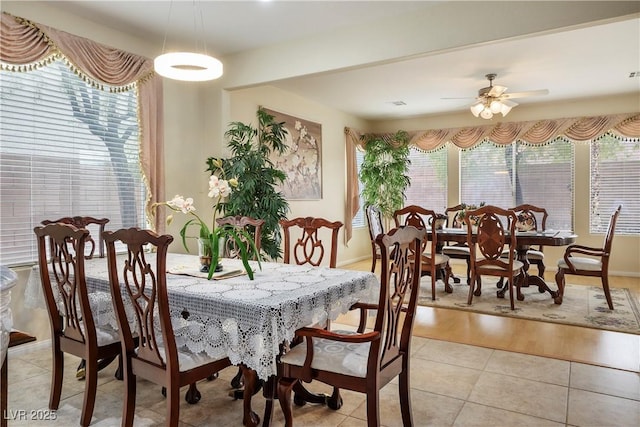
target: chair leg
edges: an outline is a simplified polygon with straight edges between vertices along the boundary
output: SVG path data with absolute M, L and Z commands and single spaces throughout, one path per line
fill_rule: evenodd
M 122 417 L 122 427 L 132 427 L 135 413 L 136 397 L 136 378 L 133 373 L 129 364 L 124 359 L 123 364 L 123 368 L 125 387 L 125 392 Z
M 403 426 L 413 426 L 410 390 L 410 379 L 409 375 L 408 368 L 406 368 L 399 374 L 399 394 L 402 418 L 403 422 Z
M 167 398 L 166 402 L 167 408 L 167 425 L 171 427 L 177 427 L 179 422 L 179 414 L 180 394 L 180 390 L 177 384 L 168 384 L 167 391 Z
M 64 355 L 60 348 L 60 342 L 55 336 L 52 341 L 52 376 L 49 405 L 49 409 L 58 410 L 60 400 L 64 370 Z
M 560 268 L 558 268 L 558 270 L 555 276 L 556 284 L 558 289 L 556 297 L 554 299 L 555 304 L 562 304 L 563 297 L 565 284 L 565 274 L 564 269 Z
M 296 379 L 285 378 L 281 378 L 278 382 L 277 387 L 277 392 L 278 398 L 285 420 L 285 427 L 293 427 L 292 410 L 292 397 L 291 399 L 292 390 L 297 381 Z
M 366 405 L 367 407 L 367 423 L 368 427 L 376 427 L 380 426 L 379 401 L 379 391 L 377 388 L 374 390 L 368 390 L 367 393 Z
M 472 300 L 474 293 L 475 275 L 472 275 L 468 283 L 469 287 L 468 300 L 468 305 L 470 305 L 472 304 Z
M 601 279 L 602 279 L 602 284 L 606 299 L 609 309 L 614 310 L 614 307 L 612 302 L 608 280 L 608 275 L 604 274 Z
M 443 279 L 445 287 L 445 292 L 448 293 L 452 293 L 453 291 L 453 287 L 449 284 L 449 280 L 451 276 L 450 273 L 450 269 L 451 271 L 450 265 L 447 263 L 445 267 L 441 269 L 441 274 L 443 275 Z
M 80 424 L 85 427 L 90 425 L 94 408 L 97 388 L 98 364 L 98 360 L 92 357 L 85 361 L 85 385 L 84 398 Z
M 431 275 L 431 279 L 432 295 L 432 300 L 435 301 L 436 299 L 436 277 L 437 275 L 434 271 Z
M 515 310 L 514 299 L 514 287 L 513 283 L 515 279 L 513 275 L 511 275 L 508 280 L 509 292 L 510 302 L 510 306 L 511 310 Z

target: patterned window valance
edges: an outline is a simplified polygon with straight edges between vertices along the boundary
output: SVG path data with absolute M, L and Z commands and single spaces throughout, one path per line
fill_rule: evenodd
M 634 113 L 587 117 L 554 119 L 534 121 L 499 123 L 492 125 L 439 129 L 432 129 L 424 131 L 410 131 L 410 144 L 427 152 L 438 150 L 448 142 L 462 149 L 467 149 L 485 141 L 489 141 L 498 145 L 508 145 L 514 142 L 519 142 L 531 145 L 539 145 L 548 143 L 558 137 L 563 136 L 572 141 L 581 142 L 596 139 L 610 132 L 621 137 L 640 139 L 640 113 Z M 350 141 L 358 146 L 362 146 L 360 133 L 353 129 L 345 128 L 345 133 Z M 392 134 L 379 135 L 393 144 Z

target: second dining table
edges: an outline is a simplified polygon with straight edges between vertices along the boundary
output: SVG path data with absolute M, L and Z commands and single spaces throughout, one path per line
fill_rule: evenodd
M 243 365 L 255 372 L 259 379 L 266 380 L 277 373 L 277 360 L 282 344 L 292 341 L 297 329 L 336 318 L 347 311 L 357 301 L 378 302 L 379 284 L 377 277 L 371 272 L 266 262 L 259 268 L 256 261 L 249 261 L 255 272 L 253 281 L 240 272 L 244 269 L 240 260 L 222 259 L 223 273 L 232 273 L 219 280 L 207 280 L 205 272 L 200 274 L 198 256 L 170 253 L 167 259 L 167 285 L 176 342 L 180 346 L 185 346 L 194 353 L 204 352 L 211 357 L 228 357 L 233 364 Z M 117 323 L 112 311 L 106 258 L 96 258 L 85 261 L 85 275 L 97 326 L 109 325 L 117 329 Z M 25 292 L 26 305 L 44 307 L 40 300 L 42 292 L 37 267 L 33 268 Z M 244 425 L 256 425 L 260 420 L 251 410 L 250 404 L 245 397 Z M 152 263 L 153 253 L 147 260 Z
M 530 264 L 527 257 L 527 253 L 531 246 L 535 245 L 550 246 L 565 246 L 576 242 L 577 235 L 569 231 L 549 231 L 532 231 L 516 232 L 516 247 L 517 259 L 523 263 L 523 267 L 524 273 L 521 278 L 517 288 L 518 296 L 518 300 L 524 300 L 524 295 L 520 292 L 520 287 L 537 286 L 540 292 L 549 292 L 555 303 L 562 304 L 562 295 L 557 291 L 552 290 L 547 284 L 542 277 L 535 275 L 530 275 L 528 271 Z M 463 243 L 467 242 L 468 237 L 466 229 L 458 228 L 444 228 L 437 231 L 438 243 L 442 242 L 453 241 L 459 243 Z

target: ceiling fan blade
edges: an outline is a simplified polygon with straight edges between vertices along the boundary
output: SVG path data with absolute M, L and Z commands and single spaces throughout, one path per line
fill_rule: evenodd
M 493 85 L 487 94 L 487 96 L 496 97 L 498 97 L 504 93 L 507 89 L 507 87 L 497 85 Z
M 542 90 L 537 90 L 520 92 L 508 93 L 502 95 L 502 99 L 520 98 L 532 96 L 546 95 L 550 92 L 547 88 Z

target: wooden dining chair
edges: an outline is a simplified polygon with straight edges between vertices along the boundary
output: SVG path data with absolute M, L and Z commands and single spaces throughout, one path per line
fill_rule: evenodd
M 376 237 L 381 234 L 384 234 L 384 228 L 382 218 L 382 214 L 379 208 L 374 205 L 368 205 L 365 210 L 365 213 L 369 232 L 372 251 L 372 261 L 371 272 L 375 272 L 377 260 L 381 258 L 381 255 L 375 242 Z
M 229 216 L 217 219 L 216 222 L 219 226 L 230 226 L 247 231 L 249 234 L 254 236 L 254 243 L 258 253 L 253 253 L 253 249 L 250 244 L 246 246 L 251 252 L 249 256 L 250 259 L 257 259 L 260 253 L 262 231 L 262 227 L 265 222 L 263 219 L 255 219 L 250 217 L 237 215 L 239 216 Z M 240 258 L 240 251 L 236 242 L 234 239 L 226 239 L 223 254 L 224 257 L 229 258 Z
M 603 247 L 590 247 L 582 245 L 574 244 L 568 246 L 565 251 L 564 257 L 558 261 L 558 270 L 555 277 L 558 290 L 558 295 L 554 301 L 558 304 L 562 303 L 565 285 L 565 275 L 574 275 L 600 277 L 605 296 L 609 309 L 614 310 L 614 305 L 610 293 L 608 274 L 609 264 L 616 224 L 622 208 L 620 204 L 612 214 L 608 226 Z
M 431 290 L 432 300 L 436 300 L 436 283 L 438 276 L 443 278 L 446 293 L 451 293 L 453 290 L 449 283 L 449 278 L 451 269 L 449 265 L 449 257 L 437 252 L 437 230 L 432 226 L 429 231 L 430 237 L 426 234 L 419 253 L 421 269 L 421 275 L 429 275 L 431 278 Z M 417 228 L 427 230 L 426 224 L 435 223 L 437 216 L 436 212 L 421 207 L 416 205 L 410 205 L 395 211 L 393 215 L 396 228 L 402 225 L 409 226 L 413 226 Z M 414 254 L 413 259 L 417 259 L 418 255 Z
M 97 218 L 89 216 L 70 216 L 61 218 L 54 220 L 44 220 L 40 222 L 44 226 L 56 223 L 70 224 L 78 228 L 89 230 L 89 234 L 86 239 L 86 243 L 90 244 L 90 249 L 88 255 L 85 248 L 85 259 L 92 259 L 94 255 L 97 246 L 98 249 L 98 255 L 101 259 L 105 256 L 104 251 L 103 233 L 104 233 L 106 224 L 110 221 L 108 218 Z M 80 380 L 85 379 L 86 366 L 86 362 L 83 358 L 76 369 L 76 378 Z M 112 362 L 114 358 L 103 359 L 98 362 L 98 371 L 102 370 Z M 94 226 L 98 226 L 97 241 L 92 237 L 91 230 Z M 116 373 L 116 378 L 122 380 L 122 373 L 119 369 Z
M 280 224 L 283 229 L 284 239 L 284 262 L 300 265 L 308 264 L 314 266 L 319 266 L 324 262 L 327 251 L 329 260 L 328 266 L 335 269 L 337 262 L 337 255 L 338 233 L 343 224 L 340 220 L 332 222 L 324 218 L 306 217 L 300 217 L 289 220 L 280 220 Z M 330 240 L 329 245 L 324 245 L 322 238 L 322 230 L 330 232 Z M 297 238 L 292 237 L 293 232 L 297 232 Z M 295 243 L 291 242 L 295 239 Z
M 152 231 L 135 228 L 104 232 L 104 239 L 106 243 L 110 286 L 122 343 L 121 350 L 124 355 L 125 400 L 123 408 L 122 426 L 132 426 L 135 412 L 137 376 L 162 386 L 166 388 L 166 426 L 178 426 L 179 418 L 180 387 L 191 384 L 225 368 L 231 364 L 228 358 L 211 358 L 204 353 L 193 354 L 185 347 L 177 347 L 170 311 L 166 280 L 166 260 L 168 248 L 174 237 L 168 235 L 159 235 Z M 122 243 L 127 249 L 125 256 L 116 256 L 116 243 Z M 155 253 L 146 251 L 149 246 L 155 249 Z M 139 336 L 139 346 L 136 346 L 135 335 Z
M 413 426 L 410 390 L 410 346 L 420 284 L 421 269 L 419 264 L 411 261 L 412 255 L 421 250 L 426 231 L 410 226 L 393 229 L 387 234 L 377 236 L 376 243 L 382 253 L 380 291 L 373 330 L 361 332 L 328 331 L 321 328 L 304 328 L 297 331 L 297 337 L 304 337 L 304 343 L 293 348 L 281 356 L 278 365 L 278 376 L 277 395 L 285 417 L 285 425 L 289 427 L 293 425 L 291 390 L 299 381 L 309 382 L 315 380 L 334 386 L 366 394 L 367 416 L 367 425 L 373 427 L 380 426 L 380 410 L 379 393 L 381 388 L 397 377 L 402 418 L 402 425 Z
M 340 220 L 332 222 L 324 218 L 308 217 L 299 217 L 289 220 L 280 220 L 280 224 L 283 230 L 284 240 L 284 263 L 290 264 L 319 266 L 323 263 L 328 250 L 328 264 L 329 268 L 335 268 L 337 263 L 337 255 L 338 233 L 343 224 Z M 305 402 L 320 403 L 327 402 L 329 406 L 335 409 L 339 409 L 343 402 L 338 388 L 334 387 L 332 394 L 328 399 L 323 395 L 312 394 L 302 387 L 296 387 L 296 402 L 301 405 Z M 272 401 L 268 400 L 264 418 L 269 420 L 272 410 L 271 405 Z M 323 233 L 330 235 L 329 244 L 326 246 L 322 238 Z M 327 330 L 331 327 L 328 320 L 319 325 Z M 294 346 L 299 343 L 295 341 L 290 345 Z M 292 236 L 295 232 L 297 237 Z
M 90 230 L 91 226 L 94 225 L 98 227 L 97 242 L 90 233 L 85 242 L 91 245 L 90 253 L 84 257 L 87 259 L 93 258 L 96 248 L 98 249 L 98 255 L 101 259 L 105 256 L 104 251 L 103 233 L 104 233 L 106 224 L 110 221 L 108 218 L 100 218 L 100 219 L 89 216 L 73 216 L 71 217 L 65 217 L 54 220 L 45 220 L 41 221 L 42 226 L 54 223 L 61 223 L 74 225 L 77 228 L 82 228 Z
M 64 353 L 72 354 L 85 360 L 85 388 L 80 423 L 84 427 L 90 424 L 95 404 L 98 372 L 98 360 L 119 358 L 122 367 L 120 339 L 117 331 L 108 327 L 96 327 L 91 302 L 100 300 L 98 294 L 88 294 L 84 272 L 85 244 L 90 232 L 85 229 L 79 229 L 70 224 L 55 223 L 33 229 L 37 237 L 39 271 L 51 327 L 52 355 L 53 364 L 49 408 L 54 410 L 59 408 L 64 370 Z M 47 240 L 49 244 L 50 263 L 47 258 Z M 103 295 L 108 298 L 108 294 Z
M 464 220 L 467 225 L 467 243 L 470 249 L 470 272 L 471 276 L 468 299 L 468 305 L 472 304 L 473 295 L 481 296 L 481 276 L 485 275 L 505 278 L 508 282 L 511 311 L 515 309 L 513 288 L 515 279 L 523 272 L 523 263 L 516 259 L 516 242 L 515 226 L 517 218 L 513 211 L 490 205 L 486 205 L 477 209 L 467 211 Z M 473 230 L 471 217 L 479 218 L 477 225 L 477 231 Z M 498 298 L 504 294 L 498 289 Z
M 529 204 L 522 204 L 508 210 L 515 211 L 517 218 L 516 227 L 516 231 L 542 231 L 546 230 L 546 224 L 548 216 L 546 209 Z M 527 259 L 529 263 L 536 265 L 539 277 L 544 278 L 545 267 L 544 260 L 543 245 L 532 247 L 527 251 Z
M 449 241 L 443 243 L 441 250 L 440 250 L 442 254 L 447 256 L 451 259 L 456 259 L 465 260 L 467 268 L 466 269 L 467 283 L 470 284 L 470 251 L 468 245 L 465 243 L 447 242 Z M 458 214 L 465 209 L 465 205 L 461 204 L 452 207 L 446 208 L 444 213 L 447 218 L 445 227 L 458 228 L 462 228 L 462 222 L 458 219 Z M 455 283 L 460 283 L 460 279 L 453 274 L 451 276 Z

